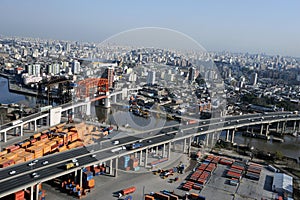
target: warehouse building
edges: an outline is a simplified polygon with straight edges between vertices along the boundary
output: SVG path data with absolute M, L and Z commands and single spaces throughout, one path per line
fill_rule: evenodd
M 288 197 L 292 197 L 293 193 L 293 178 L 290 176 L 286 174 L 282 173 L 275 173 L 272 186 L 272 190 L 287 198 Z

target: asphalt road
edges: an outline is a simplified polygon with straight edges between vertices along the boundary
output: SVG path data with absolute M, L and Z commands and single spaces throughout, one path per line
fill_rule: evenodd
M 119 151 L 118 154 L 111 152 L 112 149 L 122 145 L 139 141 L 141 138 L 148 137 L 142 141 L 143 145 L 142 149 L 145 149 L 149 146 L 153 146 L 157 143 L 165 142 L 184 137 L 189 137 L 197 132 L 199 134 L 208 130 L 222 129 L 226 129 L 227 126 L 241 126 L 258 123 L 257 122 L 261 123 L 268 120 L 286 119 L 291 117 L 295 117 L 299 118 L 299 115 L 289 114 L 284 116 L 271 113 L 263 116 L 258 114 L 247 116 L 232 117 L 224 119 L 212 119 L 199 122 L 199 124 L 187 125 L 173 125 L 173 127 L 163 128 L 160 132 L 153 136 L 150 131 L 141 134 L 137 136 L 119 138 L 120 144 L 114 147 L 109 140 L 101 142 L 101 145 L 97 144 L 87 147 L 72 150 L 57 154 L 56 154 L 41 158 L 37 164 L 32 167 L 28 166 L 28 162 L 23 164 L 17 165 L 0 170 L 0 182 L 2 186 L 0 189 L 0 198 L 6 191 L 12 191 L 17 188 L 24 187 L 32 182 L 48 180 L 57 176 L 60 176 L 64 173 L 68 173 L 64 168 L 65 164 L 69 162 L 73 158 L 77 158 L 80 165 L 77 169 L 100 161 L 107 160 L 113 157 L 124 154 L 128 154 L 138 150 L 127 151 L 125 150 Z M 34 172 L 40 173 L 40 177 L 34 178 L 30 175 Z M 18 173 L 14 175 L 9 175 L 10 170 L 14 170 Z M 44 167 L 41 163 L 46 160 L 50 163 Z M 96 154 L 95 158 L 91 157 L 91 154 Z M 202 128 L 199 133 L 198 125 Z M 95 153 L 90 153 L 92 148 Z M 151 143 L 147 142 L 151 138 Z M 180 135 L 180 129 L 183 130 Z

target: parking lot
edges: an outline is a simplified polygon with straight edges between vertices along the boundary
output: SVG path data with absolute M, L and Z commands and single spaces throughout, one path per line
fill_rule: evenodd
M 84 199 L 94 199 L 100 197 L 97 195 L 101 194 L 101 199 L 117 199 L 112 196 L 113 193 L 125 188 L 132 186 L 136 187 L 135 193 L 131 194 L 134 199 L 143 199 L 143 194 L 148 194 L 151 192 L 158 192 L 164 190 L 174 191 L 177 194 L 183 195 L 186 193 L 196 193 L 210 200 L 229 200 L 236 199 L 234 200 L 251 199 L 271 199 L 275 197 L 275 193 L 271 191 L 272 178 L 274 174 L 264 167 L 261 172 L 259 181 L 257 181 L 242 177 L 239 184 L 235 186 L 229 184 L 230 179 L 226 177 L 226 173 L 229 168 L 227 165 L 217 164 L 218 165 L 201 191 L 193 189 L 187 191 L 180 189 L 182 183 L 186 182 L 192 172 L 193 171 L 186 171 L 182 174 L 174 173 L 174 175 L 163 180 L 159 175 L 155 175 L 148 169 L 142 169 L 138 172 L 132 172 L 134 171 L 127 172 L 120 170 L 118 178 L 116 178 L 105 176 L 101 176 L 95 177 L 96 182 L 96 186 Z M 187 155 L 177 154 L 178 158 L 162 165 L 162 169 L 167 169 L 178 165 L 182 160 L 188 168 L 190 160 L 185 156 Z M 53 189 L 46 186 L 48 196 L 51 200 L 51 197 L 55 198 L 59 197 L 65 199 L 76 199 L 66 194 L 63 194 Z M 170 183 L 170 180 L 176 177 L 180 177 L 178 181 Z M 189 169 L 194 168 L 190 166 Z M 158 169 L 159 165 L 155 168 Z

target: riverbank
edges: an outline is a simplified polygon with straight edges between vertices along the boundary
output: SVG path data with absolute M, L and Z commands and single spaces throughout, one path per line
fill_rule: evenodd
M 15 83 L 14 82 L 12 79 L 12 76 L 7 74 L 1 73 L 0 72 L 0 77 L 6 78 L 8 82 L 8 88 L 9 92 L 11 92 L 19 94 L 31 96 L 35 97 L 37 96 L 37 92 L 35 92 L 26 88 L 25 88 L 21 86 L 21 87 Z

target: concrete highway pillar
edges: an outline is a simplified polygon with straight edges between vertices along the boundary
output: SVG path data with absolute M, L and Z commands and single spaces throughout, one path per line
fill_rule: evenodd
M 83 172 L 81 168 L 79 171 L 80 175 L 79 173 L 80 177 L 79 175 L 79 186 L 82 187 L 83 186 L 82 183 L 83 179 L 82 181 L 83 177 Z
M 171 155 L 171 142 L 169 142 L 168 147 L 168 159 L 170 159 Z
M 137 158 L 137 152 L 134 152 L 134 157 Z
M 254 131 L 252 126 L 251 131 L 251 135 L 253 135 Z
M 114 177 L 117 177 L 118 176 L 117 172 L 118 174 L 117 170 L 118 172 L 118 158 L 116 158 L 115 161 L 115 172 Z
M 211 137 L 212 136 L 210 143 L 211 143 L 211 147 L 215 146 L 214 145 L 215 135 L 215 133 L 212 133 Z
M 156 155 L 158 155 L 158 145 L 157 147 L 156 145 L 155 150 Z
M 163 143 L 162 154 L 163 159 L 165 156 L 165 149 L 166 145 L 164 144 Z
M 188 156 L 190 156 L 191 150 L 192 137 L 189 138 L 188 149 Z
M 206 134 L 206 145 L 205 143 L 206 147 L 209 147 L 209 136 L 210 138 L 209 134 Z
M 284 133 L 286 129 L 286 122 L 283 122 L 282 131 L 282 133 Z
M 49 114 L 46 118 L 46 126 L 49 126 L 50 125 L 50 121 Z
M 28 130 L 31 130 L 31 122 L 28 122 L 27 124 Z
M 146 149 L 144 163 L 144 167 L 147 167 L 148 157 L 148 149 Z
M 232 132 L 231 139 L 231 143 L 234 143 L 235 129 L 233 129 Z
M 268 136 L 269 132 L 269 124 L 267 124 L 266 129 L 266 136 Z
M 33 184 L 30 188 L 30 199 L 33 200 L 33 194 L 34 193 L 33 186 L 34 188 Z
M 294 121 L 293 131 L 296 131 L 296 122 L 298 121 Z
M 77 183 L 76 179 L 77 181 L 77 172 L 78 174 L 77 170 L 78 171 L 77 169 L 74 173 L 74 181 Z
M 264 124 L 261 124 L 260 135 L 262 135 L 263 134 Z
M 298 121 L 298 132 L 300 132 L 300 121 Z
M 142 160 L 142 151 L 140 151 L 139 162 L 141 166 Z
M 112 97 L 111 95 L 112 103 L 116 103 L 116 95 L 113 95 Z
M 226 140 L 224 141 L 228 142 L 229 140 L 229 128 L 226 132 Z
M 38 200 L 39 200 L 39 182 L 36 186 L 36 192 L 35 199 Z
M 113 173 L 113 162 L 114 161 L 110 160 L 110 175 L 114 174 Z
M 7 132 L 5 132 L 7 131 L 3 132 L 4 136 L 4 142 L 7 142 Z
M 23 123 L 20 127 L 20 136 L 23 136 Z
M 186 137 L 183 142 L 183 153 L 185 153 L 186 147 Z
M 109 97 L 108 97 L 104 99 L 104 107 L 107 108 L 111 107 Z
M 34 120 L 34 131 L 37 131 L 37 120 Z
M 278 133 L 279 131 L 280 126 L 280 122 L 277 122 L 276 132 Z

